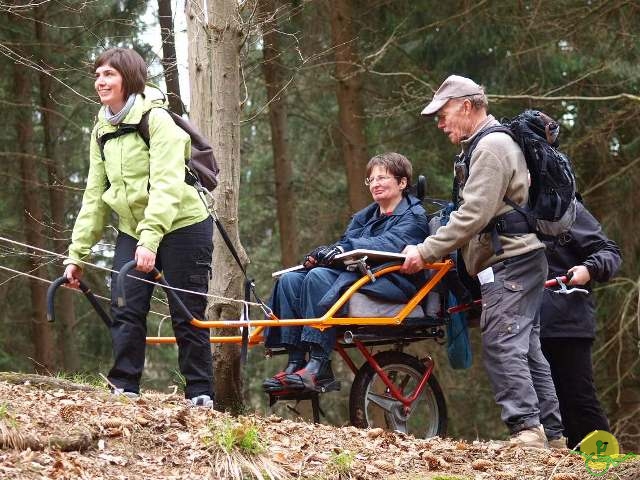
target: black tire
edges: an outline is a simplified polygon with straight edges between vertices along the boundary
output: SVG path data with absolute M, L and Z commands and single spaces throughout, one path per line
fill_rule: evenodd
M 421 395 L 412 405 L 411 412 L 407 418 L 405 428 L 397 428 L 392 416 L 371 399 L 393 402 L 393 398 L 380 378 L 369 364 L 365 363 L 359 370 L 356 375 L 351 388 L 349 404 L 351 425 L 362 428 L 379 427 L 390 430 L 400 430 L 419 438 L 427 438 L 435 436 L 445 437 L 446 432 L 447 416 L 445 399 L 436 377 L 432 373 Z M 404 383 L 403 393 L 408 396 L 415 388 L 426 371 L 425 365 L 417 358 L 402 352 L 394 351 L 385 351 L 376 354 L 374 358 L 386 373 L 397 385 Z

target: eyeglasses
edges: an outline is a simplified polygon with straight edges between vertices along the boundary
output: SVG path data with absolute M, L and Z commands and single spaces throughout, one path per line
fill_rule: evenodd
M 389 181 L 390 179 L 395 178 L 401 178 L 396 176 L 381 175 L 377 175 L 379 176 L 365 178 L 364 182 L 367 187 L 375 182 L 379 183 L 385 183 Z

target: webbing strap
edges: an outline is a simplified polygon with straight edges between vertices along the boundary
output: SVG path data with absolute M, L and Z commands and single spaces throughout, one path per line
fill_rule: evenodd
M 255 289 L 255 284 L 253 280 L 249 279 L 246 270 L 243 265 L 235 248 L 222 224 L 217 217 L 217 216 L 210 212 L 215 223 L 223 240 L 242 272 L 246 282 L 256 301 L 262 305 L 263 310 L 267 315 L 270 310 L 264 303 L 258 295 Z
M 244 298 L 246 303 L 243 306 L 243 316 L 245 320 L 249 320 L 250 316 L 249 307 L 248 301 L 249 303 L 251 299 L 251 288 L 253 281 L 246 278 L 244 289 Z M 247 361 L 248 349 L 249 327 L 245 326 L 242 330 L 241 352 L 240 355 L 241 364 L 245 365 Z
M 500 234 L 505 236 L 526 234 L 532 232 L 529 221 L 529 217 L 524 209 L 513 202 L 504 196 L 503 200 L 515 209 L 504 214 L 494 217 L 489 223 L 480 233 L 490 233 L 491 237 L 492 249 L 496 255 L 502 255 L 504 252 L 500 238 Z
M 270 308 L 266 305 L 258 295 L 255 288 L 255 282 L 251 279 L 249 279 L 246 270 L 243 265 L 235 248 L 222 224 L 213 210 L 210 209 L 203 195 L 208 195 L 212 197 L 211 193 L 204 188 L 200 183 L 196 181 L 194 186 L 200 195 L 199 195 L 206 208 L 213 220 L 224 242 L 235 260 L 245 279 L 245 289 L 247 285 L 253 296 L 260 305 L 265 315 L 269 316 L 272 312 Z
M 104 148 L 106 142 L 112 139 L 117 138 L 126 134 L 139 132 L 136 124 L 121 124 L 116 131 L 107 133 L 97 138 L 97 140 L 99 147 L 102 160 L 105 161 Z

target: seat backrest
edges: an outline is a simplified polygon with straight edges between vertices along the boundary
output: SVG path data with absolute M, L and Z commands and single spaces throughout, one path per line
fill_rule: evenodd
M 421 201 L 423 201 L 425 197 L 426 193 L 426 177 L 423 175 L 418 175 L 415 187 L 415 194 L 417 198 Z

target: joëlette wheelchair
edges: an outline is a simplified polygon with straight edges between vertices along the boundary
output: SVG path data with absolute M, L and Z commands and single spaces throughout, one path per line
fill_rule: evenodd
M 451 286 L 459 283 L 453 270 L 454 262 L 450 259 L 440 262 L 424 265 L 428 279 L 407 303 L 399 305 L 377 301 L 359 293 L 361 287 L 385 275 L 399 271 L 402 264 L 402 255 L 370 251 L 353 251 L 342 254 L 339 259 L 363 275 L 348 288 L 322 317 L 309 319 L 278 319 L 270 310 L 265 310 L 266 320 L 246 320 L 207 321 L 193 317 L 157 270 L 152 270 L 153 280 L 158 283 L 183 311 L 191 324 L 199 328 L 240 328 L 244 334 L 233 336 L 210 336 L 210 343 L 232 343 L 255 346 L 264 342 L 263 331 L 266 327 L 301 326 L 306 325 L 321 329 L 332 327 L 338 328 L 338 340 L 334 348 L 355 375 L 350 391 L 349 410 L 351 423 L 360 428 L 378 427 L 411 434 L 417 437 L 445 436 L 448 416 L 445 399 L 441 388 L 434 374 L 435 363 L 430 354 L 420 358 L 403 351 L 408 345 L 427 340 L 442 342 L 451 314 L 464 310 L 479 310 L 481 301 L 475 300 L 463 305 L 445 308 L 445 298 Z M 339 381 L 333 387 L 322 391 L 298 393 L 294 392 L 270 393 L 270 405 L 279 400 L 312 400 L 315 423 L 319 421 L 319 395 L 339 388 Z M 125 264 L 119 273 L 116 284 L 117 301 L 121 305 L 125 305 L 127 276 L 136 265 L 135 260 Z M 85 283 L 80 282 L 80 288 L 107 327 L 111 326 L 112 321 Z M 47 299 L 49 321 L 54 321 L 54 298 L 56 290 L 68 280 L 62 277 L 53 282 L 49 288 Z M 175 337 L 147 337 L 147 344 L 168 344 L 176 342 Z M 350 348 L 360 352 L 365 361 L 359 367 L 347 352 Z M 424 176 L 418 180 L 418 197 L 424 198 Z M 390 347 L 374 354 L 373 349 L 379 347 Z M 345 316 L 339 316 L 344 307 L 349 313 Z

